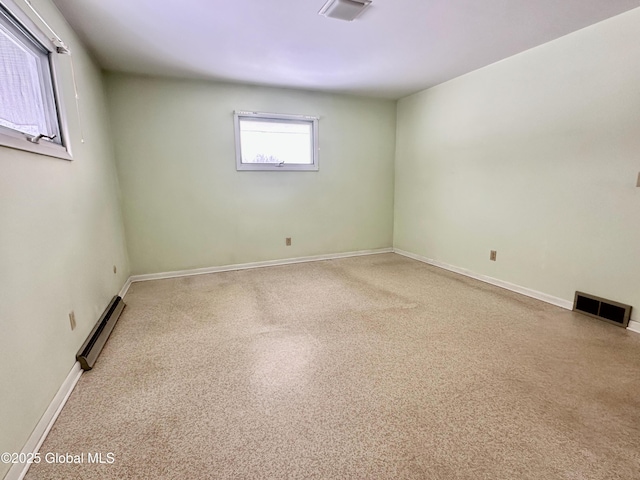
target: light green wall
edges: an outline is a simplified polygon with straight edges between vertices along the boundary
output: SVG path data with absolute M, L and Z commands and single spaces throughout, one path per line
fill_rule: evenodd
M 394 247 L 572 301 L 575 290 L 582 290 L 640 307 L 640 189 L 635 186 L 640 168 L 640 8 L 417 94 L 398 101 Z M 497 262 L 489 262 L 490 248 L 498 251 Z
M 44 0 L 33 4 L 71 47 L 81 100 L 81 114 L 85 140 L 82 145 L 68 56 L 60 58 L 60 77 L 69 123 L 74 161 L 67 161 L 0 147 L 0 329 L 0 452 L 19 452 L 75 363 L 75 354 L 113 295 L 121 289 L 129 274 L 118 196 L 118 187 L 100 70 L 94 65 L 51 3 Z M 71 332 L 68 313 L 75 310 L 77 327 Z M 10 465 L 0 463 L 0 479 L 4 476 Z M 118 273 L 113 274 L 113 265 L 117 265 Z
M 392 245 L 393 211 L 393 172 L 396 102 L 291 90 L 110 74 L 107 78 L 107 87 L 130 258 L 134 274 L 159 272 L 388 247 Z M 236 171 L 233 120 L 233 110 L 243 110 L 315 115 L 320 117 L 320 168 L 318 172 L 278 172 Z M 293 237 L 293 246 L 285 247 L 285 237 Z

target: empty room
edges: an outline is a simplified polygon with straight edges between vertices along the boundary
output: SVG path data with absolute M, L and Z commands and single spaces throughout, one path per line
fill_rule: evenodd
M 640 479 L 640 0 L 487 0 L 236 0 L 0 0 L 0 479 L 286 479 Z

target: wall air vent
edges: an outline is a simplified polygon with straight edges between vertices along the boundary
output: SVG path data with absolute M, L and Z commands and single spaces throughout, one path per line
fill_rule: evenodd
M 114 296 L 84 343 L 76 355 L 76 359 L 80 362 L 82 369 L 86 371 L 92 369 L 98 356 L 99 355 L 116 323 L 125 306 L 120 296 Z
M 623 327 L 627 327 L 630 317 L 632 307 L 631 306 L 592 295 L 577 291 L 576 290 L 573 307 L 573 310 L 614 324 Z

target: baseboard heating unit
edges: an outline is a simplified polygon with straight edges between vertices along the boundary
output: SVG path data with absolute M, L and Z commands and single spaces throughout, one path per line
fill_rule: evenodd
M 78 352 L 76 358 L 80 363 L 83 370 L 91 370 L 94 364 L 105 344 L 125 306 L 125 304 L 120 296 L 115 296 L 111 301 L 84 343 Z
M 632 308 L 631 306 L 592 295 L 576 291 L 574 299 L 573 310 L 625 328 L 627 327 L 629 322 Z

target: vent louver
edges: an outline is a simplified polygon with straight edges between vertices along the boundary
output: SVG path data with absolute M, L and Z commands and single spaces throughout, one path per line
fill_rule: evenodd
M 371 0 L 328 0 L 318 13 L 326 17 L 348 21 L 352 21 L 361 15 L 364 10 L 371 4 Z
M 573 310 L 614 324 L 623 327 L 627 327 L 630 318 L 631 310 L 631 306 L 592 295 L 577 291 L 576 290 L 573 307 Z

